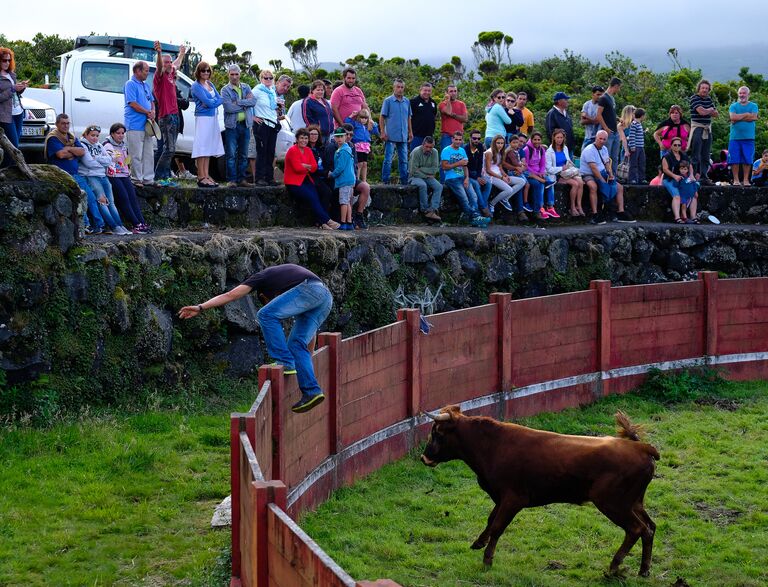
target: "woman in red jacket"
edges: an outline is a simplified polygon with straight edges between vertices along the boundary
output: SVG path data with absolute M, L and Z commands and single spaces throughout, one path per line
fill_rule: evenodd
M 296 130 L 296 144 L 289 148 L 285 157 L 284 182 L 288 191 L 297 199 L 309 205 L 315 214 L 316 221 L 322 229 L 333 230 L 338 229 L 340 225 L 332 219 L 322 205 L 316 188 L 310 174 L 317 170 L 317 164 L 313 152 L 308 146 L 309 134 L 306 128 Z

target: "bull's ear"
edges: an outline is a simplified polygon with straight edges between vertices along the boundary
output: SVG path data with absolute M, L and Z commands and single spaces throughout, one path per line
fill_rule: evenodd
M 462 416 L 461 410 L 459 405 L 451 405 L 443 408 L 442 412 L 450 414 L 452 422 L 456 420 Z

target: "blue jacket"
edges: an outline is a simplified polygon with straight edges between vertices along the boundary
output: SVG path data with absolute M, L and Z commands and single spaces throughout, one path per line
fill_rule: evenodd
M 349 186 L 354 186 L 355 182 L 355 177 L 354 160 L 351 148 L 349 144 L 345 144 L 336 150 L 334 157 L 334 168 L 329 175 L 335 179 L 335 188 Z
M 192 84 L 191 88 L 192 98 L 195 104 L 194 116 L 216 116 L 216 110 L 223 102 L 221 96 L 212 83 L 211 85 L 214 95 L 212 98 L 209 93 L 200 83 L 196 81 Z
M 239 97 L 235 89 L 228 83 L 221 88 L 221 95 L 224 112 L 224 120 L 225 128 L 235 128 L 237 124 L 237 117 L 239 113 L 245 112 L 245 123 L 247 128 L 251 128 L 253 124 L 253 114 L 252 109 L 256 102 L 251 89 L 247 84 L 241 82 L 240 86 L 243 98 Z M 251 98 L 245 98 L 250 94 Z

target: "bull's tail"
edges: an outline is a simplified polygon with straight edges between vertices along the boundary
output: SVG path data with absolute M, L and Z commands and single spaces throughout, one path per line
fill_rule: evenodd
M 615 415 L 617 427 L 617 436 L 634 441 L 641 441 L 641 437 L 644 433 L 642 425 L 636 425 L 631 422 L 628 416 L 619 410 Z M 651 445 L 646 443 L 642 443 L 643 448 L 645 448 L 649 455 L 656 460 L 660 460 L 660 455 L 657 449 Z

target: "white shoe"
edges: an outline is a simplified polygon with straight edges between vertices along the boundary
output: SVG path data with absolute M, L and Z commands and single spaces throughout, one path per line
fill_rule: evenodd
M 114 231 L 119 235 L 133 235 L 132 231 L 127 230 L 124 226 L 120 226 Z

